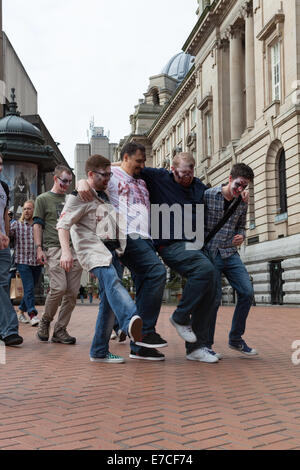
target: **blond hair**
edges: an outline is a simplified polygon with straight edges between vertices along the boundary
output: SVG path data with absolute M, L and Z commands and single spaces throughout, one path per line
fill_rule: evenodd
M 177 168 L 182 160 L 188 163 L 193 164 L 194 167 L 196 163 L 194 158 L 192 154 L 188 152 L 182 152 L 177 154 L 176 154 L 173 160 L 172 165 L 175 168 Z
M 24 210 L 25 204 L 30 203 L 33 207 L 34 210 L 35 204 L 34 200 L 28 200 L 24 203 L 23 208 L 22 215 L 19 221 L 22 223 L 24 223 L 25 216 L 24 214 Z

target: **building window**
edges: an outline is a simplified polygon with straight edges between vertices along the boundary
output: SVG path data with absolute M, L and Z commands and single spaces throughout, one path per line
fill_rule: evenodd
M 278 214 L 286 214 L 287 212 L 287 195 L 286 174 L 286 165 L 285 152 L 286 151 L 282 150 L 279 157 L 278 162 L 277 174 L 279 192 L 278 196 L 279 208 Z
M 271 47 L 271 68 L 272 90 L 272 101 L 278 100 L 279 102 L 281 99 L 281 69 L 280 50 L 280 46 L 279 42 L 277 42 L 272 46 Z
M 249 184 L 249 226 L 250 230 L 252 230 L 256 227 L 255 220 L 255 203 L 254 188 L 254 184 L 255 183 L 251 182 Z
M 158 90 L 154 90 L 152 93 L 153 103 L 155 105 L 160 105 L 160 99 Z
M 191 129 L 193 129 L 193 128 L 196 124 L 196 107 L 193 107 L 191 110 L 190 117 L 190 121 Z
M 210 112 L 205 114 L 205 133 L 206 139 L 205 137 L 206 151 L 206 155 L 207 157 L 211 157 L 213 152 L 212 137 L 212 113 Z
M 177 127 L 177 143 L 180 143 L 182 139 L 182 123 L 180 123 Z
M 170 138 L 167 138 L 166 140 L 165 147 L 166 151 L 166 155 L 167 157 L 170 153 Z

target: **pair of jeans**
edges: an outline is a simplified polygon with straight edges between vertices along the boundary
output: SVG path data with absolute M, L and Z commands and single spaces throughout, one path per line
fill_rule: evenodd
M 125 252 L 120 259 L 121 263 L 127 267 L 131 272 L 132 278 L 134 282 L 136 290 L 136 302 L 137 310 L 143 321 L 143 336 L 155 332 L 155 329 L 160 311 L 163 297 L 166 280 L 166 270 L 156 253 L 154 245 L 151 239 L 135 238 L 128 234 L 127 239 L 127 244 Z M 134 353 L 139 353 L 140 347 L 131 342 L 131 348 Z
M 9 248 L 0 251 L 0 334 L 3 339 L 9 336 L 14 334 L 18 334 L 18 320 L 17 315 L 11 303 L 10 298 L 8 285 L 9 279 L 9 272 L 11 264 L 11 257 Z
M 23 285 L 24 295 L 19 308 L 23 312 L 34 313 L 32 314 L 37 315 L 38 313 L 35 307 L 35 302 L 34 289 L 38 282 L 41 274 L 42 266 L 34 266 L 23 264 L 17 264 L 17 269 L 21 277 Z
M 209 339 L 208 346 L 211 347 L 214 342 L 214 335 L 218 309 L 221 303 L 222 293 L 222 273 L 224 274 L 232 288 L 237 292 L 237 302 L 232 321 L 231 330 L 229 334 L 229 343 L 239 343 L 246 328 L 246 321 L 253 301 L 254 293 L 249 275 L 238 253 L 223 259 L 218 251 L 218 253 L 214 260 L 215 267 L 217 272 L 217 283 L 218 291 L 213 314 L 211 318 L 209 333 Z
M 95 332 L 90 352 L 91 358 L 103 358 L 109 353 L 109 342 L 116 316 L 121 329 L 127 334 L 130 320 L 137 312 L 136 306 L 121 281 L 113 264 L 108 267 L 96 267 L 90 272 L 97 277 L 99 283 L 100 303 L 98 315 L 96 323 Z
M 166 265 L 187 279 L 183 292 L 182 297 L 172 317 L 176 323 L 183 325 L 191 325 L 197 339 L 197 343 L 186 343 L 186 350 L 188 355 L 195 350 L 203 347 L 207 345 L 209 324 L 214 305 L 216 292 L 216 274 L 214 266 L 205 254 L 200 250 L 191 250 L 185 241 L 179 241 L 163 248 L 160 252 L 162 258 Z

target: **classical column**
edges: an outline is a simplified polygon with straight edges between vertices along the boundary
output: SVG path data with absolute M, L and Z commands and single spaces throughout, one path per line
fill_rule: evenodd
M 243 84 L 243 62 L 242 31 L 239 27 L 231 27 L 229 32 L 230 46 L 230 93 L 231 125 L 231 140 L 239 140 L 244 130 L 244 107 Z
M 256 107 L 255 84 L 255 67 L 254 44 L 254 28 L 253 9 L 252 2 L 247 2 L 245 10 L 245 70 L 246 92 L 246 124 L 248 129 L 253 128 L 256 115 Z

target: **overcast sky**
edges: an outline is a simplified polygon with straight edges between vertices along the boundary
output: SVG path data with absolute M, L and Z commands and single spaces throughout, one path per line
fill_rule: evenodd
M 181 50 L 184 43 L 197 21 L 196 11 L 197 7 L 197 0 L 21 0 L 3 0 L 3 27 L 38 92 L 38 101 L 39 113 L 54 139 L 61 143 L 60 149 L 69 163 L 73 166 L 75 143 L 87 143 L 87 132 L 91 117 L 94 116 L 96 126 L 101 126 L 110 131 L 111 142 L 117 142 L 130 132 L 129 117 L 138 101 L 147 90 L 149 76 L 158 74 L 171 57 Z

